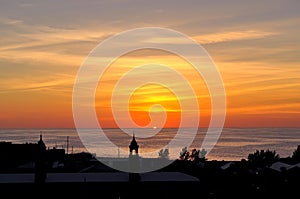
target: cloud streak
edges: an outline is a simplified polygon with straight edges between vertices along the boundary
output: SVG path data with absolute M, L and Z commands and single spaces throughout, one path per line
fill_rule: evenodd
M 201 35 L 193 37 L 194 39 L 202 44 L 210 44 L 215 43 L 228 42 L 246 40 L 250 40 L 268 37 L 276 35 L 278 35 L 278 33 L 262 31 L 258 30 L 245 30 L 243 31 L 236 31 L 224 32 L 209 34 Z

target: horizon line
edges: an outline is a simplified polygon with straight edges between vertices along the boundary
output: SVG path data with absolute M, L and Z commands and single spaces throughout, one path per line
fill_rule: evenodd
M 0 130 L 7 129 L 37 129 L 35 130 L 42 129 L 79 129 L 99 129 L 97 128 L 91 128 L 93 127 L 88 128 L 84 128 L 68 127 L 3 127 L 5 128 L 0 127 Z M 266 126 L 250 127 L 234 126 L 230 126 L 228 127 L 223 127 L 223 129 L 233 128 L 240 129 L 247 129 L 264 128 L 285 128 L 300 128 L 300 126 L 288 126 L 276 127 Z M 151 128 L 139 128 L 133 127 L 135 128 L 129 127 L 120 128 L 118 127 L 106 127 L 100 129 L 153 129 Z M 209 127 L 181 127 L 184 128 L 191 128 L 208 129 Z M 161 128 L 164 129 L 180 129 L 177 127 L 164 127 L 166 128 Z M 219 127 L 210 127 L 212 128 L 221 128 Z

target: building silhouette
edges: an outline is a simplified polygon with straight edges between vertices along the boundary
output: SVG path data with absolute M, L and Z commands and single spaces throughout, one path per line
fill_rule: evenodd
M 65 149 L 58 149 L 54 148 L 48 150 L 44 142 L 41 134 L 38 142 L 34 143 L 29 143 L 17 144 L 10 142 L 0 142 L 0 172 L 6 173 L 11 172 L 18 170 L 25 172 L 29 172 L 34 171 L 36 176 L 36 180 L 39 181 L 45 179 L 46 169 L 51 169 L 54 162 L 63 162 L 65 155 Z
M 134 150 L 136 154 L 138 154 L 139 144 L 138 146 L 137 142 L 135 138 L 135 135 L 133 134 L 132 140 L 129 146 L 129 147 L 130 152 L 131 156 Z
M 132 139 L 132 140 L 129 146 L 129 160 L 128 158 L 129 164 L 129 170 L 133 171 L 129 173 L 129 181 L 132 182 L 136 182 L 140 180 L 140 176 L 138 172 L 139 172 L 140 168 L 140 158 L 138 152 L 139 146 L 135 138 L 134 133 Z
M 40 134 L 40 139 L 37 144 L 37 153 L 35 163 L 35 182 L 38 183 L 44 183 L 46 179 L 47 172 L 46 169 L 46 146 L 43 140 L 42 139 L 42 134 Z

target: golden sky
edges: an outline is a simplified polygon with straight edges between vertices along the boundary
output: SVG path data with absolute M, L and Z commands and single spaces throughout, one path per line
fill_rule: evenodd
M 222 76 L 226 92 L 227 104 L 226 127 L 300 127 L 300 1 L 294 0 L 214 1 L 150 1 L 126 0 L 84 1 L 32 0 L 22 1 L 12 0 L 0 2 L 0 128 L 63 128 L 74 127 L 72 112 L 72 91 L 77 71 L 91 50 L 108 37 L 125 30 L 142 27 L 163 27 L 173 29 L 187 35 L 201 44 L 207 51 L 218 68 Z M 110 100 L 112 89 L 120 73 L 126 68 L 154 61 L 180 69 L 190 81 L 193 87 L 197 87 L 197 99 L 200 105 L 201 117 L 200 126 L 207 126 L 210 120 L 211 108 L 209 93 L 202 79 L 189 70 L 186 62 L 178 57 L 164 52 L 144 51 L 129 54 L 114 62 L 98 85 L 96 97 L 96 110 L 100 123 L 106 127 L 115 127 L 110 108 Z M 176 127 L 180 120 L 180 108 L 177 97 L 167 89 L 159 85 L 152 84 L 140 88 L 131 96 L 130 107 L 132 119 L 139 125 L 147 125 L 149 121 L 149 108 L 154 104 L 163 104 L 168 117 L 166 127 Z M 151 110 L 154 115 L 162 110 Z

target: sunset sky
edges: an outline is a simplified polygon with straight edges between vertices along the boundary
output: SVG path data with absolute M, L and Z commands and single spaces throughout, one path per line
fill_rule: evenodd
M 77 71 L 87 56 L 101 41 L 119 32 L 134 28 L 147 27 L 161 27 L 173 29 L 187 35 L 201 44 L 207 51 L 218 68 L 223 79 L 227 101 L 226 127 L 300 127 L 300 0 L 206 1 L 182 1 L 98 0 L 85 1 L 79 0 L 12 0 L 8 1 L 0 0 L 0 128 L 65 128 L 74 127 L 72 111 L 72 91 Z M 197 94 L 200 106 L 201 116 L 200 127 L 209 125 L 211 107 L 209 94 L 202 79 L 189 70 L 184 70 L 189 66 L 178 57 L 165 52 L 153 51 L 132 52 L 132 53 L 117 60 L 103 78 L 104 85 L 99 82 L 96 97 L 96 110 L 101 124 L 105 127 L 116 127 L 110 109 L 111 90 L 118 79 L 117 73 L 136 64 L 145 64 L 154 61 L 180 68 L 194 87 L 198 88 Z M 140 125 L 146 125 L 149 121 L 149 106 L 159 103 L 165 107 L 169 118 L 165 127 L 176 127 L 180 118 L 180 108 L 176 97 L 168 89 L 154 84 L 139 88 L 132 96 L 130 102 L 131 117 Z M 157 109 L 153 113 L 161 111 Z

